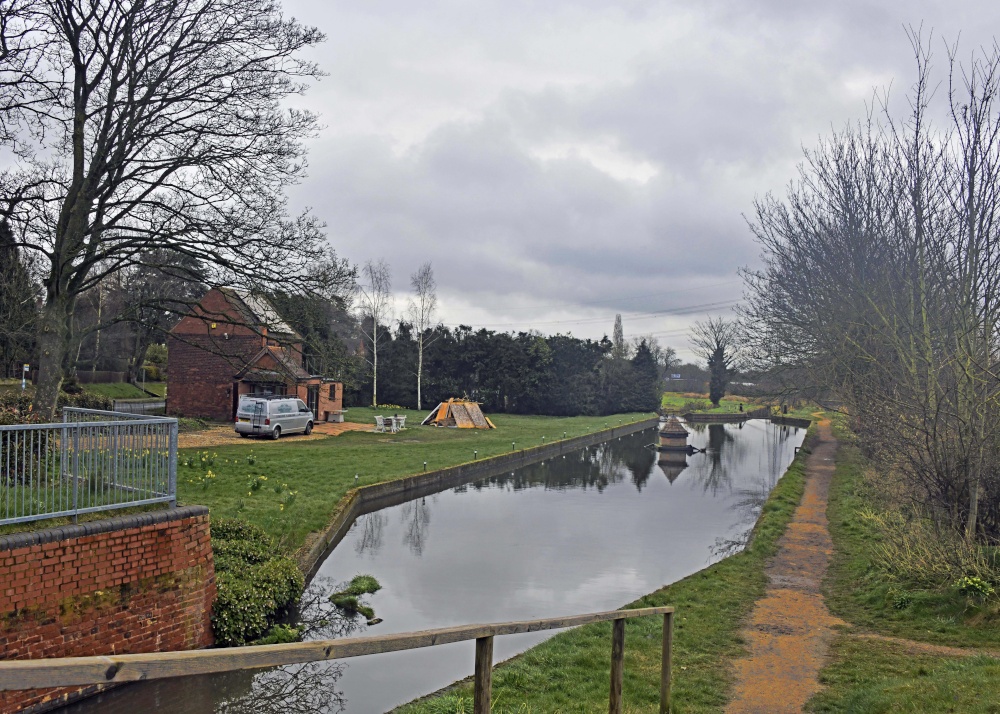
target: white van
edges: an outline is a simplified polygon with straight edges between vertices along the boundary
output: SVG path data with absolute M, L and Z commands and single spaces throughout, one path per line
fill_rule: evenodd
M 235 431 L 242 437 L 266 435 L 275 440 L 284 434 L 297 433 L 310 434 L 313 428 L 313 413 L 303 401 L 294 397 L 280 396 L 245 396 L 240 399 L 235 422 Z

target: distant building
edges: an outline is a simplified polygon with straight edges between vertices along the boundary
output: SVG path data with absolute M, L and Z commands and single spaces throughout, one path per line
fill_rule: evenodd
M 317 422 L 338 416 L 342 412 L 343 388 L 341 383 L 310 374 L 303 368 L 302 339 L 280 316 L 266 299 L 230 288 L 213 288 L 207 292 L 198 305 L 169 332 L 167 343 L 168 351 L 167 412 L 173 415 L 202 417 L 220 420 L 234 419 L 239 399 L 242 395 L 295 395 L 312 409 Z

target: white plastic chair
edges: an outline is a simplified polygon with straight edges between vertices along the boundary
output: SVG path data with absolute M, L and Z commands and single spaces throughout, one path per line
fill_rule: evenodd
M 406 415 L 396 417 L 397 430 L 401 430 L 405 428 Z
M 375 416 L 376 427 L 374 431 L 385 433 L 385 418 L 382 416 Z

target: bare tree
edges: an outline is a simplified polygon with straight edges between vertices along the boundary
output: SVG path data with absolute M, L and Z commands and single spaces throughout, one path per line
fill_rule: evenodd
M 889 471 L 901 474 L 911 506 L 973 539 L 1000 535 L 1000 461 L 995 457 L 1000 440 L 1000 241 L 996 240 L 1000 221 L 1000 47 L 975 55 L 968 66 L 958 64 L 954 47 L 949 48 L 949 89 L 946 100 L 951 122 L 943 131 L 932 128 L 928 117 L 934 96 L 929 48 L 917 32 L 911 32 L 918 77 L 910 92 L 910 114 L 900 120 L 890 114 L 886 98 L 880 98 L 881 117 L 841 131 L 810 153 L 783 202 L 770 196 L 759 202 L 753 228 L 764 249 L 763 269 L 746 273 L 748 287 L 743 316 L 757 358 L 773 369 L 794 372 L 843 401 L 859 429 L 861 445 Z
M 418 357 L 417 372 L 417 401 L 416 406 L 419 411 L 422 407 L 421 394 L 423 367 L 423 360 L 425 341 L 432 325 L 434 313 L 437 305 L 436 284 L 431 264 L 427 262 L 420 266 L 416 272 L 411 276 L 411 285 L 416 297 L 410 301 L 408 311 L 411 322 L 416 332 Z
M 710 373 L 710 384 L 709 395 L 711 401 L 716 407 L 724 395 L 730 378 L 737 367 L 739 352 L 739 334 L 738 323 L 719 317 L 696 323 L 692 331 L 691 342 L 694 352 L 707 362 L 707 366 Z
M 321 226 L 307 215 L 289 220 L 282 189 L 302 176 L 305 164 L 303 140 L 314 133 L 317 119 L 308 112 L 281 109 L 281 100 L 304 91 L 305 81 L 320 75 L 316 66 L 299 58 L 300 51 L 323 40 L 321 32 L 282 18 L 275 0 L 167 0 L 151 3 L 92 2 L 88 0 L 14 0 L 0 4 L 0 139 L 15 163 L 0 175 L 0 217 L 9 221 L 17 246 L 44 262 L 44 302 L 38 319 L 39 379 L 35 406 L 52 416 L 74 334 L 71 318 L 77 298 L 112 273 L 143 264 L 152 251 L 167 249 L 200 262 L 199 275 L 189 277 L 220 285 L 310 287 L 307 269 L 321 254 Z
M 362 270 L 362 282 L 358 285 L 362 314 L 361 329 L 371 346 L 371 358 L 367 360 L 371 366 L 373 375 L 372 406 L 377 406 L 378 350 L 380 339 L 380 326 L 386 325 L 391 319 L 392 302 L 390 269 L 384 259 L 379 259 L 378 262 L 367 261 Z M 370 330 L 365 320 L 370 320 Z

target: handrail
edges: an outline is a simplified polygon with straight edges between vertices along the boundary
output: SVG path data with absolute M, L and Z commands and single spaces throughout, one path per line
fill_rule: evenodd
M 353 657 L 426 647 L 476 639 L 475 696 L 474 712 L 478 714 L 489 714 L 493 637 L 521 633 L 564 628 L 597 622 L 614 621 L 612 645 L 611 680 L 609 714 L 619 714 L 622 710 L 622 685 L 624 638 L 624 620 L 633 618 L 664 615 L 661 673 L 661 714 L 669 712 L 672 647 L 673 606 L 608 611 L 553 618 L 486 624 L 476 624 L 389 635 L 203 650 L 44 659 L 0 661 L 0 691 L 132 682 L 144 680 L 232 671 Z

